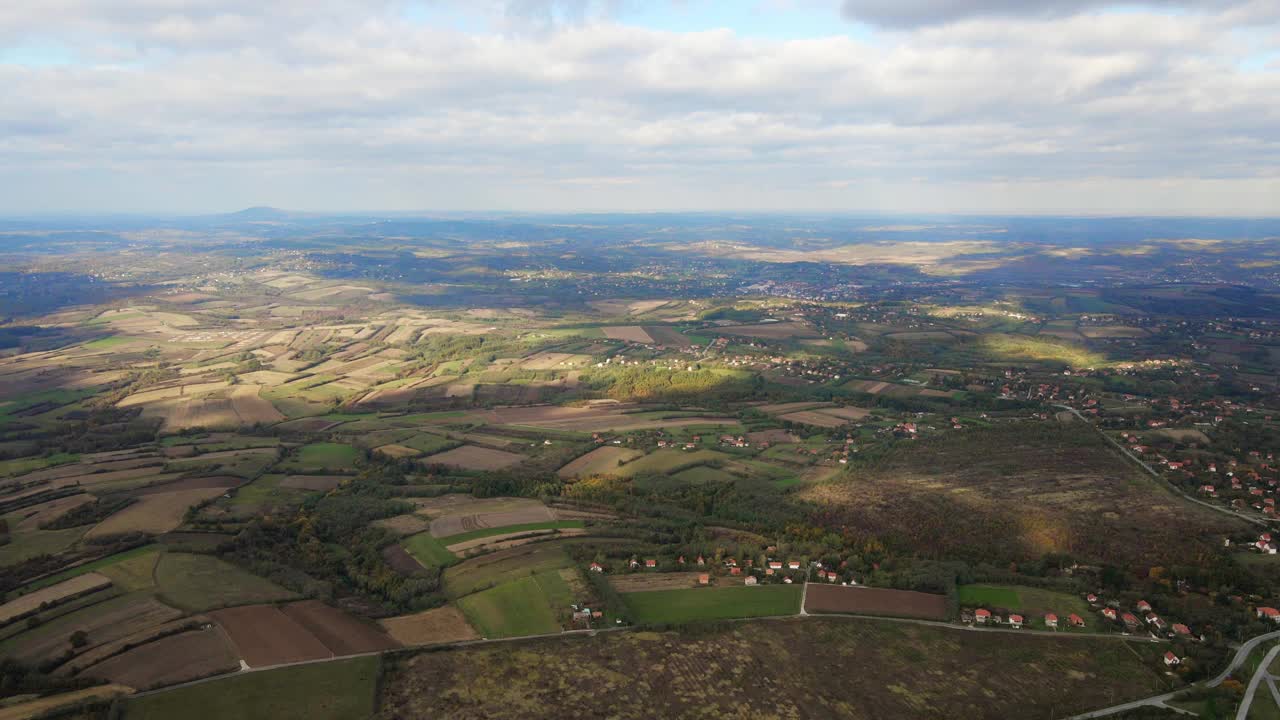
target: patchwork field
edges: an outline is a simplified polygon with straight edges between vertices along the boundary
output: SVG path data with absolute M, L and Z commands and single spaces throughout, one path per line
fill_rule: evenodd
M 214 611 L 210 614 L 226 632 L 234 644 L 240 658 L 251 667 L 266 667 L 281 664 L 333 657 L 334 653 L 317 637 L 276 606 L 266 605 L 252 605 Z
M 175 606 L 194 612 L 236 605 L 292 599 L 293 593 L 265 579 L 251 574 L 213 556 L 172 552 L 166 552 L 161 557 L 155 569 L 155 577 L 160 597 Z
M 198 629 L 163 637 L 115 655 L 82 671 L 80 676 L 104 680 L 141 690 L 174 684 L 234 671 L 239 668 L 239 660 L 223 631 L 215 626 L 202 630 Z
M 596 448 L 572 461 L 559 469 L 558 473 L 561 477 L 568 478 L 610 473 L 623 464 L 642 456 L 643 452 L 638 450 L 613 446 L 604 446 Z
M 465 498 L 444 507 L 431 522 L 431 534 L 437 538 L 454 538 L 468 533 L 513 525 L 550 522 L 556 519 L 554 513 L 539 501 L 521 498 L 497 498 L 477 499 Z
M 112 582 L 110 578 L 98 573 L 91 572 L 54 584 L 19 597 L 0 606 L 0 627 L 42 609 L 54 606 L 80 596 L 92 593 L 110 586 Z
M 88 538 L 103 537 L 130 532 L 143 532 L 153 534 L 160 534 L 176 529 L 181 523 L 188 508 L 204 500 L 216 497 L 226 492 L 223 488 L 214 487 L 154 493 L 141 496 L 137 501 L 93 527 L 87 534 Z
M 469 470 L 498 470 L 518 464 L 525 459 L 523 455 L 474 445 L 463 445 L 463 446 L 423 458 L 421 462 L 430 465 L 441 465 Z
M 563 581 L 555 571 L 532 574 L 458 599 L 457 604 L 469 622 L 485 638 L 512 637 L 558 632 L 561 628 L 554 610 L 547 599 L 549 593 L 567 594 Z
M 805 611 L 812 613 L 840 613 L 878 615 L 943 620 L 947 619 L 946 597 L 942 595 L 891 589 L 810 584 L 805 599 Z
M 693 636 L 670 633 L 604 633 L 592 638 L 552 639 L 523 642 L 518 649 L 482 647 L 414 655 L 389 665 L 382 696 L 382 713 L 387 719 L 438 715 L 464 720 L 539 717 L 610 717 L 625 720 L 659 717 L 768 717 L 878 719 L 960 717 L 987 719 L 1062 716 L 1163 691 L 1165 684 L 1146 661 L 1158 649 L 1107 641 L 1076 640 L 1067 645 L 1052 638 L 976 633 L 875 621 L 813 619 L 749 622 Z M 1022 692 L 1006 692 L 1009 676 L 1020 677 Z
M 373 716 L 376 681 L 380 660 L 376 656 L 274 670 L 268 673 L 250 673 L 129 700 L 125 705 L 124 720 L 229 720 L 235 718 L 269 718 L 273 720 L 348 720 Z
M 1063 617 L 1073 613 L 1087 618 L 1092 611 L 1084 599 L 1076 595 L 1044 589 L 1021 586 L 1005 586 L 973 584 L 958 586 L 958 599 L 961 606 L 1018 611 L 1030 616 L 1035 617 L 1051 612 Z
M 615 574 L 610 576 L 608 581 L 617 591 L 623 593 L 694 588 L 699 586 L 699 576 L 703 573 L 695 572 L 666 572 L 662 573 L 649 573 Z
M 393 639 L 405 646 L 450 643 L 476 639 L 480 637 L 468 623 L 464 614 L 454 606 L 446 606 L 414 614 L 384 619 L 379 622 Z
M 802 585 L 789 585 L 737 586 L 634 592 L 625 594 L 626 605 L 636 623 L 666 624 L 737 618 L 793 615 L 799 613 Z

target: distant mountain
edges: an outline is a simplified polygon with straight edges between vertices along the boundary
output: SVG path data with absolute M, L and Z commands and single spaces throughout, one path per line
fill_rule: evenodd
M 267 206 L 255 206 L 237 212 L 226 214 L 220 217 L 230 220 L 251 221 L 282 221 L 296 219 L 299 214 Z

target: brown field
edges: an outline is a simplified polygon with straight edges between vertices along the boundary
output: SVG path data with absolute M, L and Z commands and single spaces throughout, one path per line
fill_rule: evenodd
M 547 370 L 570 367 L 578 367 L 590 361 L 590 356 L 586 355 L 549 352 L 541 352 L 523 359 L 520 363 L 520 367 L 529 370 Z
M 454 513 L 434 519 L 431 524 L 431 533 L 433 537 L 446 537 L 485 528 L 504 527 L 510 525 L 545 522 L 555 520 L 553 512 L 538 501 L 513 499 L 494 499 L 500 502 L 483 505 L 479 503 L 472 506 L 473 511 L 464 513 Z
M 874 395 L 879 394 L 893 384 L 882 381 L 856 381 L 850 383 L 849 386 L 867 393 Z
M 641 719 L 656 718 L 771 718 L 867 720 L 921 720 L 943 718 L 996 720 L 1062 717 L 1168 690 L 1161 674 L 1152 669 L 1156 649 L 1113 641 L 971 632 L 885 621 L 838 618 L 811 618 L 782 621 L 741 622 L 695 634 L 646 632 L 602 633 L 590 638 L 550 638 L 523 642 L 518 647 L 477 646 L 411 655 L 388 664 L 379 709 L 386 720 L 433 717 L 455 720 L 522 720 L 528 717 Z M 1018 692 L 1009 691 L 1009 677 L 1018 677 Z
M 871 415 L 871 411 L 866 409 L 850 406 L 827 408 L 818 411 L 819 413 L 829 415 L 848 420 L 859 420 L 867 418 Z
M 87 668 L 119 654 L 133 647 L 140 646 L 153 640 L 185 630 L 193 629 L 196 625 L 208 623 L 209 619 L 203 615 L 178 619 L 152 626 L 110 642 L 97 645 L 92 649 L 79 654 L 56 670 L 57 675 L 74 675 Z
M 834 428 L 847 424 L 849 420 L 837 417 L 817 411 L 802 411 L 779 415 L 779 419 L 791 422 L 804 424 L 827 428 Z
M 329 491 L 339 486 L 348 477 L 335 475 L 333 476 L 289 475 L 280 481 L 279 487 L 291 489 L 297 489 L 311 491 Z
M 119 481 L 150 479 L 161 481 L 177 477 L 176 473 L 160 474 L 160 467 L 146 467 L 113 471 L 83 475 L 75 475 L 58 478 L 55 482 L 51 483 L 51 487 L 64 487 L 72 485 L 80 485 L 88 487 Z
M 832 407 L 832 403 L 824 402 L 808 401 L 806 402 L 795 402 L 759 405 L 754 408 L 763 413 L 771 415 L 775 415 L 819 408 Z
M 399 644 L 386 634 L 377 626 L 362 620 L 344 611 L 315 600 L 306 600 L 282 606 L 283 613 L 313 634 L 336 656 L 376 652 L 398 648 Z
M 1080 328 L 1080 333 L 1086 337 L 1092 339 L 1105 338 L 1132 338 L 1145 337 L 1148 333 L 1141 328 L 1122 326 L 1112 326 L 1106 327 L 1086 326 Z
M 412 535 L 428 530 L 430 526 L 430 520 L 423 515 L 413 514 L 407 514 L 373 521 L 372 525 L 386 529 L 397 535 L 404 536 Z
M 541 540 L 550 535 L 564 536 L 578 536 L 587 534 L 587 529 L 569 528 L 561 529 L 529 530 L 501 534 L 448 545 L 446 549 L 461 557 L 468 557 L 479 553 L 511 548 Z
M 773 444 L 798 443 L 800 439 L 789 431 L 781 429 L 771 429 L 769 430 L 756 431 L 747 434 L 748 440 L 757 444 L 767 442 Z
M 621 464 L 627 462 L 643 455 L 643 451 L 613 446 L 600 446 L 562 466 L 557 472 L 560 477 L 567 478 L 572 478 L 584 475 L 606 474 Z
M 162 430 L 166 432 L 176 432 L 191 428 L 232 428 L 240 426 L 240 419 L 234 408 L 231 400 L 226 398 L 180 398 L 175 400 L 151 404 L 144 411 L 145 416 L 163 418 Z
M 233 652 L 230 641 L 219 627 L 213 625 L 207 629 L 189 631 L 155 640 L 110 658 L 83 671 L 80 676 L 105 680 L 142 690 L 194 680 L 239 669 L 239 659 Z
M 880 615 L 940 620 L 947 620 L 946 596 L 910 591 L 877 588 L 833 586 L 810 583 L 806 593 L 804 611 L 815 613 L 838 613 Z
M 38 699 L 11 705 L 0 706 L 0 720 L 29 720 L 43 716 L 50 711 L 65 706 L 77 704 L 87 700 L 105 700 L 133 693 L 133 688 L 121 685 L 108 684 L 95 687 L 52 695 Z
M 112 583 L 107 576 L 91 572 L 41 589 L 19 597 L 0 606 L 0 625 L 4 625 L 16 619 L 40 610 L 42 605 L 53 606 L 77 597 L 109 587 Z
M 251 667 L 263 667 L 286 663 L 333 657 L 333 653 L 314 635 L 278 608 L 269 604 L 231 608 L 214 611 L 210 614 L 226 631 L 244 662 Z
M 677 572 L 665 573 L 640 573 L 625 575 L 613 575 L 609 577 L 609 582 L 618 592 L 623 593 L 696 588 L 700 586 L 698 580 L 700 572 Z
M 1190 504 L 1130 466 L 1087 426 L 1045 422 L 998 426 L 924 438 L 908 447 L 899 446 L 871 465 L 856 467 L 831 482 L 808 486 L 799 492 L 799 499 L 823 508 L 821 522 L 853 532 L 868 532 L 890 544 L 944 557 L 962 557 L 989 562 L 1014 562 L 1051 553 L 1067 553 L 1083 562 L 1100 562 L 1126 566 L 1172 565 L 1190 561 L 1220 544 L 1222 536 L 1241 528 L 1239 521 Z
M 374 451 L 394 459 L 409 458 L 416 457 L 422 454 L 422 452 L 413 448 L 395 444 L 387 444 L 375 448 Z
M 181 525 L 186 509 L 203 500 L 213 498 L 223 494 L 224 488 L 203 488 L 159 493 L 143 496 L 136 502 L 102 521 L 86 534 L 86 538 L 102 537 L 127 532 L 140 532 L 160 534 L 174 530 Z
M 1206 434 L 1200 430 L 1192 428 L 1168 428 L 1146 433 L 1146 435 L 1171 439 L 1177 442 L 1190 443 L 1197 443 L 1207 445 L 1211 442 Z
M 338 426 L 342 422 L 325 420 L 317 418 L 303 418 L 282 423 L 279 427 L 283 430 L 293 432 L 323 432 Z
M 383 619 L 380 623 L 393 639 L 405 646 L 443 644 L 478 639 L 479 635 L 468 623 L 465 617 L 456 607 L 447 606 L 419 613 Z
M 284 420 L 285 416 L 278 411 L 269 401 L 259 396 L 260 386 L 256 385 L 237 385 L 231 389 L 230 394 L 233 409 L 238 417 L 241 425 L 253 425 L 257 423 L 269 424 Z
M 86 493 L 61 498 L 25 508 L 16 512 L 22 515 L 15 523 L 11 520 L 10 530 L 25 531 L 37 530 L 40 524 L 48 522 L 83 504 L 94 502 L 97 498 Z
M 137 497 L 190 490 L 219 488 L 224 490 L 237 487 L 247 482 L 244 478 L 232 476 L 207 476 L 181 479 L 156 485 L 150 485 L 123 493 L 130 496 Z
M 499 450 L 471 445 L 465 445 L 424 458 L 423 462 L 427 464 L 437 464 L 471 470 L 498 470 L 518 464 L 525 459 L 522 455 Z
M 607 338 L 648 345 L 655 344 L 654 339 L 646 332 L 644 328 L 637 326 L 615 326 L 600 328 Z
M 688 338 L 673 328 L 662 326 L 648 326 L 644 329 L 653 339 L 657 344 L 674 347 L 691 347 L 693 344 Z
M 384 559 L 393 570 L 402 575 L 415 575 L 424 569 L 422 565 L 399 544 L 393 543 L 383 548 L 381 552 Z
M 806 324 L 797 322 L 780 322 L 776 323 L 765 323 L 753 325 L 743 325 L 719 327 L 710 331 L 716 333 L 754 337 L 766 339 L 811 338 L 820 336 L 813 328 Z
M 58 633 L 42 634 L 29 640 L 20 635 L 12 654 L 14 658 L 27 662 L 36 663 L 48 658 L 60 656 L 69 645 L 71 634 L 77 630 L 83 630 L 88 634 L 90 645 L 83 649 L 87 652 L 96 647 L 174 620 L 182 616 L 181 612 L 149 597 L 130 600 L 110 600 L 88 609 L 78 611 L 72 616 L 78 621 L 60 627 Z

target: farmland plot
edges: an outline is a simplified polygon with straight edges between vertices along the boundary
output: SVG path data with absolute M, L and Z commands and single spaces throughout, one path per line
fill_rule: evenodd
M 813 613 L 841 613 L 894 616 L 941 620 L 947 619 L 946 596 L 911 591 L 862 587 L 850 587 L 810 583 L 805 598 L 805 611 Z
M 153 534 L 161 534 L 176 529 L 182 522 L 186 510 L 200 501 L 216 497 L 226 492 L 223 488 L 215 487 L 157 493 L 143 496 L 136 502 L 102 521 L 87 533 L 88 538 L 102 537 L 129 532 L 143 532 Z
M 405 646 L 449 643 L 475 639 L 480 637 L 468 623 L 465 616 L 456 607 L 447 606 L 414 614 L 384 619 L 380 622 L 393 639 Z
M 259 667 L 333 657 L 334 653 L 309 631 L 275 606 L 258 605 L 232 608 L 214 611 L 210 614 L 223 628 L 231 639 L 243 661 L 251 667 Z
M 422 462 L 429 465 L 441 465 L 469 470 L 497 470 L 512 466 L 523 461 L 525 456 L 504 451 L 472 445 L 463 446 L 423 458 Z
M 571 478 L 590 475 L 611 473 L 621 465 L 642 456 L 643 452 L 639 450 L 610 446 L 603 446 L 594 449 L 586 454 L 575 459 L 559 469 L 558 476 L 565 478 Z
M 112 657 L 82 671 L 81 676 L 110 681 L 142 690 L 179 683 L 237 670 L 239 662 L 222 630 L 216 626 L 203 630 L 193 630 L 155 640 Z

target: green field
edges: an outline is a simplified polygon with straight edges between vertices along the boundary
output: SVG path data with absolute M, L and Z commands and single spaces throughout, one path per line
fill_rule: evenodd
M 293 667 L 236 676 L 129 700 L 125 706 L 124 720 L 170 720 L 177 717 L 186 720 L 349 720 L 372 717 L 375 709 L 375 696 L 380 658 L 375 656 Z
M 10 460 L 0 461 L 0 476 L 6 477 L 24 474 L 36 470 L 77 461 L 80 455 L 68 453 L 55 453 L 47 456 L 21 458 Z M 4 417 L 3 412 L 4 408 L 0 408 L 0 417 Z
M 736 477 L 723 470 L 702 466 L 696 466 L 678 472 L 673 477 L 683 482 L 694 484 L 701 484 L 733 481 Z
M 571 562 L 560 543 L 537 543 L 520 549 L 518 553 L 505 553 L 501 555 L 481 556 L 450 567 L 445 572 L 443 581 L 446 592 L 452 597 L 458 597 L 533 573 L 571 567 Z
M 426 567 L 440 567 L 449 565 L 457 561 L 457 557 L 452 553 L 448 551 L 443 542 L 431 536 L 430 532 L 426 531 L 410 537 L 400 542 L 406 551 Z
M 279 467 L 285 470 L 292 470 L 296 472 L 336 472 L 353 469 L 362 456 L 361 452 L 355 447 L 339 443 L 324 442 L 305 445 L 297 450 L 296 455 L 285 460 Z
M 505 534 L 550 529 L 582 529 L 585 525 L 582 520 L 563 520 L 521 524 L 481 529 L 439 538 L 440 543 L 446 546 L 492 536 Z
M 34 530 L 13 533 L 10 543 L 0 546 L 0 566 L 12 565 L 42 554 L 55 554 L 68 548 L 89 530 L 88 525 L 58 530 Z M 11 527 L 14 521 L 10 515 Z
M 703 465 L 709 462 L 731 460 L 729 456 L 718 451 L 706 450 L 687 451 L 674 449 L 660 449 L 615 469 L 611 473 L 624 477 L 630 477 L 643 473 L 665 474 L 681 468 L 686 468 L 696 465 Z
M 635 621 L 641 623 L 681 623 L 698 621 L 750 617 L 793 615 L 799 612 L 802 585 L 769 585 L 756 587 L 734 586 L 730 587 L 702 588 L 627 593 L 623 595 Z
M 160 598 L 169 604 L 194 613 L 222 607 L 294 599 L 295 594 L 265 579 L 249 573 L 212 556 L 194 554 L 166 552 L 154 570 Z
M 1051 339 L 1021 335 L 989 334 L 982 337 L 982 348 L 989 356 L 998 361 L 1021 360 L 1025 361 L 1057 363 L 1079 368 L 1086 367 L 1102 367 L 1108 364 L 1105 356 L 1080 346 L 1071 344 L 1063 340 Z
M 541 584 L 545 575 L 552 575 L 563 584 L 555 572 L 524 577 L 459 599 L 457 604 L 469 621 L 485 638 L 513 637 L 557 632 L 560 628 Z
M 72 568 L 29 583 L 10 595 L 10 599 L 19 594 L 25 594 L 86 573 L 100 570 L 128 560 L 160 551 L 163 547 L 157 544 L 153 544 L 140 547 L 76 566 Z
M 1011 610 L 1029 612 L 1052 612 L 1063 618 L 1072 612 L 1086 618 L 1090 612 L 1088 604 L 1081 598 L 1071 594 L 1044 589 L 1019 586 L 973 584 L 958 586 L 958 597 L 961 605 L 975 607 L 1000 608 Z

